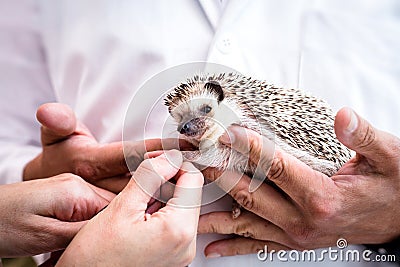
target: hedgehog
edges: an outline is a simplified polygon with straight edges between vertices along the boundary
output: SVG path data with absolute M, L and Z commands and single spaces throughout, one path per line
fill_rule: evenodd
M 165 97 L 164 102 L 170 114 L 177 124 L 177 130 L 181 136 L 195 146 L 197 150 L 184 152 L 185 158 L 199 165 L 213 167 L 223 170 L 229 169 L 245 173 L 254 174 L 257 166 L 248 162 L 248 157 L 217 141 L 230 125 L 238 125 L 253 130 L 275 142 L 276 146 L 300 160 L 315 170 L 331 176 L 351 157 L 351 151 L 337 140 L 334 131 L 334 113 L 327 102 L 300 89 L 289 89 L 275 86 L 264 81 L 255 79 L 233 72 L 231 73 L 201 74 L 195 75 L 177 86 Z

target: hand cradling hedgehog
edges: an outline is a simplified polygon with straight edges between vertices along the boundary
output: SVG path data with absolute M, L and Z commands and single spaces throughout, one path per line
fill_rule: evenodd
M 166 96 L 165 103 L 168 107 L 169 112 L 178 125 L 177 130 L 184 138 L 199 149 L 184 153 L 185 158 L 200 166 L 214 167 L 223 170 L 229 169 L 248 174 L 254 174 L 257 166 L 250 164 L 247 157 L 218 142 L 219 137 L 223 134 L 230 125 L 238 125 L 253 130 L 275 142 L 280 149 L 294 156 L 312 168 L 330 176 L 352 157 L 350 151 L 336 139 L 334 131 L 334 114 L 327 102 L 298 89 L 289 89 L 276 87 L 263 81 L 258 80 L 235 73 L 222 73 L 211 75 L 196 75 L 174 88 L 172 92 Z M 233 217 L 240 216 L 240 211 L 236 206 L 233 210 Z

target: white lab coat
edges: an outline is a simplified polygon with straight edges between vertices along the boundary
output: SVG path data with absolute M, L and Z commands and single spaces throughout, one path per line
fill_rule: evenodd
M 125 113 L 132 96 L 145 81 L 162 70 L 176 65 L 194 61 L 208 61 L 227 65 L 245 74 L 283 86 L 303 88 L 329 101 L 335 110 L 343 106 L 350 106 L 372 122 L 375 126 L 400 136 L 399 114 L 400 82 L 400 2 L 396 0 L 314 0 L 235 0 L 219 2 L 211 0 L 164 1 L 46 0 L 41 1 L 27 0 L 12 1 L 0 0 L 0 112 L 2 124 L 0 131 L 0 183 L 20 182 L 23 166 L 40 151 L 39 126 L 35 119 L 35 111 L 41 103 L 56 101 L 69 104 L 101 143 L 120 140 Z M 264 265 L 251 255 L 205 261 L 202 255 L 205 239 L 210 240 L 209 236 L 200 240 L 196 259 L 193 266 L 220 266 Z M 141 139 L 143 132 L 139 121 L 136 126 L 138 131 L 129 138 Z M 213 206 L 209 210 L 217 209 Z

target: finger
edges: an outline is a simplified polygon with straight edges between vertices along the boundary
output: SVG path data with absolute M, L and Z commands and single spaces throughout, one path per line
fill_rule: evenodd
M 226 192 L 227 192 L 244 208 L 271 222 L 285 230 L 292 221 L 299 221 L 302 216 L 300 212 L 297 209 L 286 197 L 271 186 L 265 183 L 260 186 L 256 191 L 252 192 L 248 190 L 251 181 L 250 177 L 234 172 L 227 171 L 221 172 L 215 169 L 208 168 L 203 171 L 203 173 L 209 180 L 214 181 Z
M 117 142 L 93 146 L 89 149 L 87 149 L 85 155 L 82 156 L 82 162 L 89 161 L 89 168 L 83 164 L 75 172 L 86 179 L 98 185 L 97 180 L 103 178 L 108 178 L 112 176 L 119 176 L 130 171 L 132 172 L 136 170 L 139 165 L 144 160 L 147 149 L 158 151 L 162 149 L 174 149 L 183 146 L 187 143 L 183 140 L 171 139 L 149 139 L 144 141 L 132 142 Z M 127 179 L 122 180 L 115 185 L 110 185 L 113 192 L 119 192 L 124 187 L 121 187 Z M 157 154 L 153 154 L 154 157 Z M 103 184 L 106 182 L 100 182 Z
M 202 188 L 204 181 L 203 175 L 189 162 L 184 162 L 182 165 L 182 169 L 178 175 L 178 178 L 173 197 L 167 203 L 167 205 L 158 212 L 153 214 L 154 218 L 163 218 L 166 214 L 168 220 L 173 227 L 179 229 L 184 229 L 185 233 L 191 237 L 190 240 L 194 240 L 196 235 L 200 210 L 201 202 Z
M 127 172 L 136 170 L 140 163 L 145 159 L 146 149 L 151 149 L 157 151 L 161 151 L 158 149 L 171 149 L 178 148 L 185 142 L 174 139 L 149 139 L 144 141 L 121 143 L 123 142 L 117 142 L 97 145 L 86 151 L 87 156 L 84 157 L 90 160 L 90 168 L 83 170 L 77 170 L 77 173 L 93 182 L 100 178 L 107 178 L 111 176 L 118 176 Z M 111 186 L 117 190 L 121 190 L 122 181 L 116 186 Z M 154 152 L 153 157 L 156 155 Z M 161 154 L 160 152 L 157 156 Z
M 262 173 L 263 177 L 265 177 L 270 169 L 274 154 L 275 149 L 275 145 L 272 141 L 249 129 L 237 126 L 230 126 L 226 133 L 221 136 L 220 141 L 225 144 L 230 145 L 234 149 L 244 155 L 248 156 L 250 161 L 257 166 Z
M 204 183 L 204 178 L 200 171 L 197 169 L 190 162 L 184 162 L 178 176 L 173 197 L 168 201 L 166 206 L 160 210 L 160 213 L 156 213 L 156 216 L 163 214 L 169 214 L 169 220 L 174 222 L 178 225 L 181 225 L 184 221 L 186 229 L 191 228 L 190 232 L 195 235 L 197 228 L 199 218 L 201 202 L 202 187 Z
M 117 194 L 122 191 L 131 179 L 131 174 L 126 174 L 124 175 L 120 175 L 109 177 L 93 180 L 95 181 L 90 181 L 98 187 L 105 189 L 115 194 Z
M 88 183 L 88 186 L 100 196 L 107 201 L 110 202 L 114 199 L 116 195 L 108 190 L 92 185 L 93 184 Z
M 206 214 L 200 216 L 198 230 L 199 234 L 209 233 L 228 234 L 234 234 L 255 239 L 267 241 L 273 241 L 288 246 L 293 246 L 294 243 L 283 230 L 270 222 L 250 212 L 245 211 L 237 218 L 233 220 L 231 212 L 214 212 Z
M 254 254 L 259 252 L 267 247 L 267 251 L 276 250 L 274 251 L 285 250 L 289 250 L 290 248 L 280 244 L 273 242 L 269 242 L 247 238 L 241 237 L 234 238 L 221 240 L 219 240 L 211 243 L 206 247 L 204 252 L 207 258 L 214 258 L 222 256 L 229 256 L 250 254 Z
M 148 152 L 144 155 L 144 159 L 153 158 L 158 156 L 164 153 L 164 151 L 160 150 L 155 151 Z
M 173 150 L 171 149 L 184 150 L 193 150 L 193 145 L 182 139 L 170 138 L 165 139 L 148 139 L 140 141 L 134 142 L 124 142 L 123 153 L 126 163 L 128 167 L 131 172 L 136 170 L 139 165 L 144 159 L 146 153 L 154 151 Z
M 372 163 L 380 163 L 384 162 L 386 163 L 391 159 L 397 159 L 400 153 L 400 143 L 399 139 L 385 132 L 376 129 L 372 125 L 349 108 L 342 108 L 337 114 L 335 120 L 335 132 L 339 141 L 349 148 L 355 151 L 368 159 Z
M 72 109 L 68 106 L 64 104 L 58 103 L 48 103 L 40 106 L 37 111 L 36 116 L 38 120 L 42 125 L 42 133 L 41 137 L 43 146 L 52 144 L 62 140 L 66 137 L 72 134 L 75 130 L 77 126 L 77 121 L 74 113 Z
M 306 209 L 309 204 L 308 200 L 317 198 L 315 197 L 321 197 L 321 199 L 327 198 L 326 192 L 334 193 L 335 187 L 333 180 L 324 174 L 314 170 L 304 163 L 293 156 L 284 152 L 278 148 L 275 152 L 274 158 L 267 178 L 281 189 L 292 199 Z
M 278 148 L 275 149 L 268 139 L 251 130 L 236 126 L 229 128 L 230 136 L 232 136 L 231 141 L 232 147 L 235 147 L 239 152 L 248 153 L 253 164 L 258 164 L 257 169 L 260 169 L 266 173 L 268 178 L 293 199 L 300 204 L 304 206 L 304 198 L 317 192 L 325 192 L 327 188 L 332 187 L 333 183 L 331 179 L 325 175 L 312 169 L 304 163 L 293 156 L 285 152 Z M 271 162 L 271 151 L 274 150 L 274 154 Z M 221 137 L 223 143 L 226 139 Z
M 232 147 L 243 153 L 248 153 L 253 164 L 258 164 L 257 168 L 267 173 L 268 179 L 272 181 L 295 201 L 305 207 L 304 199 L 308 199 L 308 197 L 316 192 L 324 192 L 328 188 L 333 186 L 333 181 L 323 174 L 312 169 L 304 163 L 293 156 L 277 148 L 272 147 L 271 141 L 255 132 L 251 130 L 236 126 L 229 128 L 231 139 L 231 143 Z M 275 150 L 271 161 L 271 150 Z M 225 143 L 226 139 L 221 137 L 221 141 Z
M 117 198 L 123 208 L 131 213 L 139 210 L 144 212 L 147 208 L 147 204 L 163 183 L 175 176 L 182 164 L 182 156 L 180 152 L 176 150 L 171 150 L 166 152 L 162 155 L 156 158 L 146 160 L 140 165 L 135 173 L 134 172 L 133 178 L 124 189 Z
M 94 181 L 100 178 L 107 178 L 113 176 L 118 176 L 129 172 L 127 165 L 125 161 L 124 152 L 124 144 L 121 142 L 114 142 L 107 144 L 101 144 L 93 146 L 86 150 L 81 157 L 82 158 L 81 162 L 88 162 L 89 168 L 82 164 L 82 169 L 78 169 L 80 165 L 78 165 L 76 172 L 85 178 L 91 180 L 89 181 Z
M 204 183 L 204 179 L 202 173 L 198 169 L 194 167 L 192 163 L 184 162 L 179 173 L 174 192 L 173 197 L 167 204 L 174 206 L 178 208 L 197 208 L 201 206 L 201 201 L 202 187 Z

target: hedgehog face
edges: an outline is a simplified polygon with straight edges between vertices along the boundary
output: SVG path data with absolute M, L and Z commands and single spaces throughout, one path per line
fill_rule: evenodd
M 224 91 L 219 83 L 215 82 L 196 83 L 189 86 L 180 86 L 187 90 L 179 95 L 168 96 L 166 101 L 171 115 L 178 124 L 177 131 L 186 138 L 190 142 L 201 149 L 205 149 L 217 143 L 219 138 L 224 132 L 228 126 L 238 121 L 237 117 L 231 109 L 226 103 Z M 173 100 L 173 105 L 168 103 L 168 99 Z

